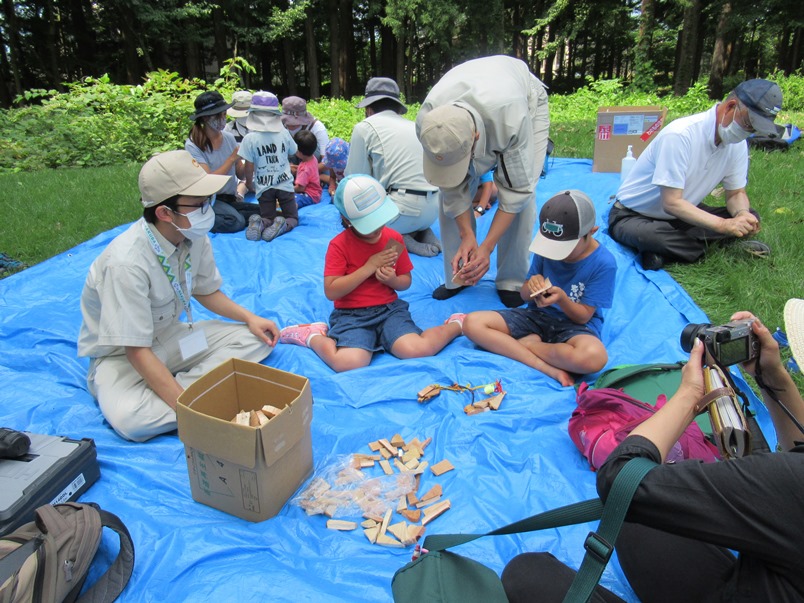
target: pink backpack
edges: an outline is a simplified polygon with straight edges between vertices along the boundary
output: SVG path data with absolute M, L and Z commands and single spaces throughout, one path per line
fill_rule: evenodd
M 573 412 L 568 425 L 569 435 L 578 449 L 588 460 L 593 470 L 597 470 L 614 450 L 632 430 L 667 402 L 664 394 L 659 396 L 655 407 L 637 400 L 620 390 L 611 388 L 590 389 L 587 383 L 580 383 L 576 399 L 577 407 Z M 706 462 L 712 462 L 719 459 L 720 455 L 715 445 L 706 438 L 698 425 L 694 422 L 690 424 L 667 456 L 666 462 L 688 459 L 700 459 Z

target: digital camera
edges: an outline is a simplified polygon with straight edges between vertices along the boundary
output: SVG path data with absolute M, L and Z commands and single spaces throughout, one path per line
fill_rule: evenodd
M 739 320 L 730 322 L 720 326 L 714 326 L 710 324 L 688 324 L 682 331 L 680 339 L 681 345 L 685 352 L 690 352 L 696 338 L 701 340 L 705 345 L 707 351 L 718 365 L 727 366 L 747 361 L 756 358 L 759 354 L 760 344 L 752 329 L 753 320 Z

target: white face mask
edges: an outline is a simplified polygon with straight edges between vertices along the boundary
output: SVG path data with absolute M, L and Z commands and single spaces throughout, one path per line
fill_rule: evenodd
M 728 126 L 725 127 L 718 123 L 718 134 L 721 140 L 725 144 L 735 144 L 745 140 L 752 134 L 747 131 L 738 124 L 734 117 L 732 121 Z
M 184 216 L 190 221 L 190 228 L 180 228 L 174 224 L 174 227 L 187 239 L 193 241 L 199 239 L 208 234 L 215 222 L 215 214 L 213 209 L 210 205 L 205 213 L 200 207 Z

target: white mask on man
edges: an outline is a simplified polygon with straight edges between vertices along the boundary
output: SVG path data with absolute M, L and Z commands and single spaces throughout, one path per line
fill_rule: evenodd
M 745 140 L 752 134 L 740 126 L 735 117 L 733 117 L 732 122 L 727 126 L 718 125 L 718 134 L 723 144 L 735 144 Z
M 215 222 L 215 214 L 213 209 L 210 205 L 205 213 L 201 207 L 185 215 L 184 216 L 190 221 L 190 228 L 180 228 L 174 224 L 174 227 L 187 239 L 193 241 L 199 239 L 208 234 Z

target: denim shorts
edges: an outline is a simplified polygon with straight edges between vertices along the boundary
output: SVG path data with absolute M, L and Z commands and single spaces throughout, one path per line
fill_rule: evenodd
M 328 336 L 335 340 L 337 347 L 357 348 L 373 352 L 384 350 L 389 352 L 397 339 L 410 333 L 421 334 L 422 330 L 413 322 L 407 302 L 398 299 L 389 304 L 350 309 L 336 309 L 330 314 Z
M 598 338 L 596 333 L 587 326 L 575 323 L 568 319 L 562 319 L 548 314 L 540 310 L 526 307 L 499 311 L 507 326 L 512 337 L 518 339 L 531 334 L 537 334 L 544 343 L 563 343 L 578 335 L 590 335 Z

